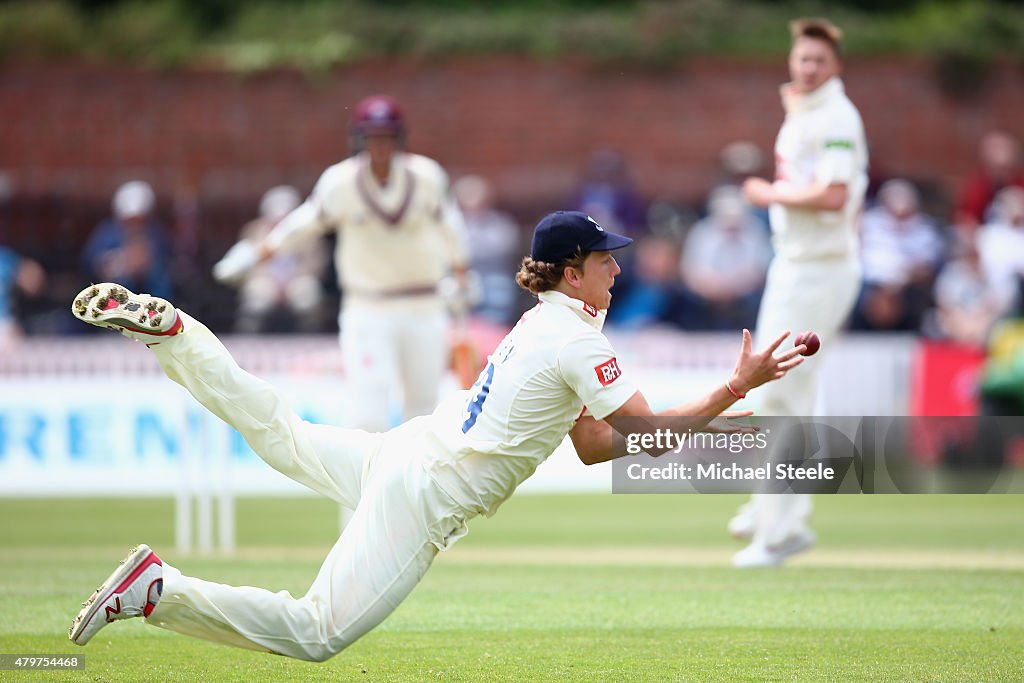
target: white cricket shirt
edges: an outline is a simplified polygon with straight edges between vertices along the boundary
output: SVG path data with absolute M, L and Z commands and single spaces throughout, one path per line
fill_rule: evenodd
M 489 357 L 488 364 L 473 387 L 446 400 L 430 415 L 399 427 L 426 449 L 425 466 L 436 483 L 461 505 L 488 516 L 557 448 L 584 410 L 596 419 L 603 419 L 622 406 L 637 391 L 633 383 L 623 376 L 611 345 L 601 331 L 605 313 L 554 290 L 539 294 L 540 303 L 526 314 Z
M 815 91 L 805 95 L 792 93 L 783 85 L 782 94 L 786 117 L 775 144 L 776 185 L 803 188 L 816 182 L 847 185 L 847 202 L 840 211 L 828 211 L 788 208 L 780 204 L 771 204 L 769 211 L 775 253 L 793 261 L 829 257 L 854 255 L 857 251 L 857 221 L 868 183 L 867 169 L 868 161 L 864 129 L 859 112 L 846 95 L 841 79 L 833 77 Z
M 363 152 L 326 168 L 306 203 L 284 219 L 270 240 L 273 246 L 286 249 L 307 235 L 333 229 L 339 232 L 335 260 L 340 285 L 346 293 L 346 305 L 362 303 L 378 307 L 405 293 L 418 291 L 417 297 L 434 287 L 453 267 L 467 264 L 468 249 L 464 219 L 450 194 L 447 174 L 438 163 L 424 156 L 400 152 L 393 156 L 387 185 L 381 187 L 370 170 L 368 153 Z

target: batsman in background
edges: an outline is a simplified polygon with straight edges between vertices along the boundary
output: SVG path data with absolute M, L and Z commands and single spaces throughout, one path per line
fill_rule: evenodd
M 825 19 L 802 19 L 791 22 L 792 45 L 788 61 L 791 80 L 780 89 L 786 116 L 775 145 L 775 182 L 749 177 L 742 186 L 746 200 L 769 211 L 775 254 L 769 270 L 757 322 L 758 344 L 779 329 L 816 331 L 826 349 L 851 313 L 861 282 L 856 226 L 868 183 L 866 141 L 860 113 L 845 94 L 842 79 L 842 31 Z M 733 558 L 736 567 L 775 566 L 791 555 L 812 547 L 816 539 L 808 525 L 812 506 L 809 494 L 755 494 L 728 525 L 733 536 L 752 542 Z M 786 381 L 769 384 L 761 394 L 760 412 L 765 415 L 808 417 L 816 411 L 820 361 L 794 369 Z
M 405 151 L 406 120 L 397 102 L 387 95 L 374 95 L 358 103 L 350 127 L 353 156 L 324 170 L 309 199 L 285 217 L 261 243 L 241 240 L 213 268 L 219 282 L 236 283 L 257 264 L 279 253 L 284 253 L 331 230 L 338 233 L 335 263 L 344 299 L 339 318 L 340 340 L 349 387 L 345 403 L 345 421 L 348 426 L 379 433 L 388 429 L 392 391 L 398 385 L 403 393 L 403 420 L 431 413 L 448 363 L 449 322 L 446 303 L 455 310 L 466 309 L 461 298 L 469 296 L 468 248 L 462 214 L 449 192 L 449 179 L 443 168 L 432 159 Z M 442 282 L 453 273 L 453 279 L 441 296 Z

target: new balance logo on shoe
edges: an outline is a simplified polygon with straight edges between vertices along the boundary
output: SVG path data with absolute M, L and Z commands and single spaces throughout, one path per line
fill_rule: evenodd
M 115 597 L 115 606 L 107 605 L 105 608 L 106 616 L 106 620 L 108 623 L 115 620 L 121 612 L 121 605 L 119 597 Z
M 100 629 L 117 620 L 150 615 L 158 602 L 162 590 L 163 566 L 158 556 L 147 545 L 140 545 L 131 552 L 99 588 L 82 604 L 82 608 L 69 629 L 69 639 L 79 645 L 85 645 Z

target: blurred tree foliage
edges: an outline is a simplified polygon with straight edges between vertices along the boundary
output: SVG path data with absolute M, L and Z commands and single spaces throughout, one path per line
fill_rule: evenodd
M 931 55 L 952 82 L 967 79 L 997 56 L 1024 57 L 1024 5 L 1010 0 L 831 0 L 649 0 L 638 2 L 617 0 L 381 0 L 1 0 L 0 5 L 0 59 L 6 62 L 77 59 L 158 67 L 202 66 L 249 72 L 290 66 L 316 73 L 361 60 L 397 56 L 431 59 L 480 54 L 516 54 L 543 59 L 573 56 L 599 63 L 657 68 L 677 64 L 689 54 L 776 57 L 788 48 L 787 22 L 795 16 L 828 16 L 846 31 L 848 53 Z

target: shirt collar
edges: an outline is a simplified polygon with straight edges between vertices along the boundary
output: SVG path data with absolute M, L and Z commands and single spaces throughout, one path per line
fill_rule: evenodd
M 556 290 L 548 290 L 539 293 L 538 297 L 541 302 L 564 307 L 572 310 L 582 320 L 597 330 L 601 332 L 608 310 L 599 310 L 581 300 L 566 295 Z
M 388 181 L 386 185 L 380 185 L 371 168 L 370 159 L 370 155 L 368 151 L 362 150 L 359 156 L 360 161 L 359 168 L 359 172 L 361 173 L 376 186 L 383 190 L 394 187 L 399 184 L 404 184 L 405 179 L 404 168 L 403 151 L 397 151 L 392 154 L 389 165 Z
M 841 79 L 837 76 L 833 76 L 818 88 L 812 92 L 804 94 L 793 91 L 790 83 L 785 84 L 779 88 L 784 107 L 787 113 L 800 113 L 817 108 L 833 97 L 844 93 L 844 87 Z

